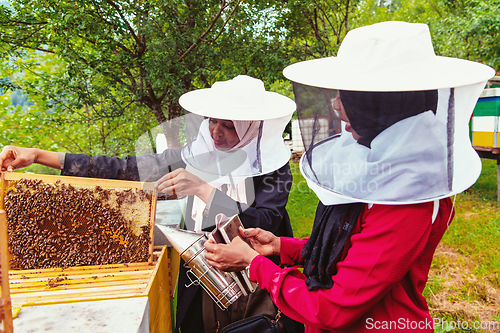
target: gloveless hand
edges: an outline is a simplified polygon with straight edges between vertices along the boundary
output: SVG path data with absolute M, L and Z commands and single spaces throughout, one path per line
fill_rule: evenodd
M 196 176 L 182 168 L 179 168 L 165 175 L 157 181 L 156 186 L 159 191 L 170 195 L 175 194 L 179 196 L 190 195 L 197 195 L 202 201 L 207 202 L 213 187 L 208 184 Z
M 244 229 L 240 228 L 240 234 L 245 238 L 250 241 L 252 248 L 260 254 L 264 256 L 279 255 L 281 242 L 279 237 L 275 236 L 272 232 L 264 230 L 260 228 L 252 228 Z
M 37 158 L 37 150 L 32 148 L 24 148 L 12 146 L 5 146 L 0 154 L 0 167 L 2 172 L 7 171 L 12 171 L 16 169 L 27 167 L 36 162 Z
M 209 264 L 221 270 L 229 272 L 244 270 L 259 253 L 254 250 L 245 242 L 239 237 L 235 237 L 230 244 L 218 244 L 211 240 L 205 241 L 205 256 Z

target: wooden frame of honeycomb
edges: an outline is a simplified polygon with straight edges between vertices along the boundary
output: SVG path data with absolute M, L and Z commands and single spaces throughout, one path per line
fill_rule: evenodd
M 172 277 L 171 272 L 170 249 L 164 247 L 158 252 L 155 248 L 153 262 L 91 266 L 70 267 L 65 269 L 55 268 L 17 271 L 13 270 L 9 271 L 11 300 L 14 308 L 20 309 L 20 317 L 23 313 L 23 309 L 33 306 L 39 306 L 59 304 L 71 307 L 74 302 L 97 302 L 112 299 L 123 299 L 137 297 L 147 297 L 149 305 L 149 324 L 151 333 L 167 333 L 172 332 L 172 328 L 170 296 L 172 291 Z M 13 320 L 15 330 L 16 320 L 20 321 L 21 317 Z
M 7 223 L 5 211 L 0 209 L 0 280 L 1 293 L 0 306 L 0 322 L 2 326 L 1 332 L 5 332 L 9 333 L 13 331 L 13 323 L 9 282 L 9 272 L 8 265 L 9 261 L 8 250 L 8 243 L 6 223 Z
M 141 262 L 151 262 L 152 258 L 154 222 L 156 207 L 156 191 L 151 183 L 46 175 L 38 175 L 15 173 L 2 173 L 0 208 L 7 212 L 7 225 L 9 238 L 10 268 L 15 270 L 81 266 Z

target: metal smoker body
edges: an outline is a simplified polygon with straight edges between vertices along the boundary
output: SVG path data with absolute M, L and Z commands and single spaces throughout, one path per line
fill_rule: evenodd
M 241 296 L 243 293 L 240 287 L 231 274 L 223 272 L 213 266 L 209 265 L 204 255 L 205 251 L 204 243 L 208 239 L 206 235 L 167 226 L 157 225 L 174 248 L 180 255 L 190 269 L 187 273 L 191 283 L 188 287 L 194 284 L 201 285 L 219 307 L 224 310 Z

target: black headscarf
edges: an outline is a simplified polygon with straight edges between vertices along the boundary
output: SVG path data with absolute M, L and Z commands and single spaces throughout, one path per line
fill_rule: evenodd
M 336 265 L 342 252 L 347 239 L 350 235 L 353 227 L 358 219 L 363 207 L 364 203 L 356 203 L 326 206 L 319 202 L 317 209 L 313 227 L 310 238 L 302 250 L 301 255 L 305 259 L 304 270 L 304 274 L 309 277 L 305 282 L 310 291 L 319 288 L 329 289 L 333 286 L 332 275 L 336 274 Z
M 340 90 L 340 99 L 343 105 L 350 123 L 355 132 L 362 137 L 357 142 L 369 148 L 372 140 L 383 131 L 392 125 L 399 121 L 430 110 L 435 114 L 437 109 L 438 94 L 438 90 L 420 91 L 394 92 L 376 92 L 352 91 Z

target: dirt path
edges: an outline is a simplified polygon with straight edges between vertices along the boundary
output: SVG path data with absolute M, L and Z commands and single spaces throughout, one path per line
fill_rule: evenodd
M 462 320 L 486 322 L 495 322 L 500 324 L 500 289 L 484 278 L 479 278 L 474 274 L 470 268 L 473 263 L 465 256 L 458 253 L 451 248 L 440 244 L 437 249 L 434 257 L 433 266 L 430 271 L 429 278 L 430 296 L 427 297 L 428 304 L 433 318 L 461 318 Z M 500 328 L 489 328 L 487 331 L 496 332 L 500 332 Z

